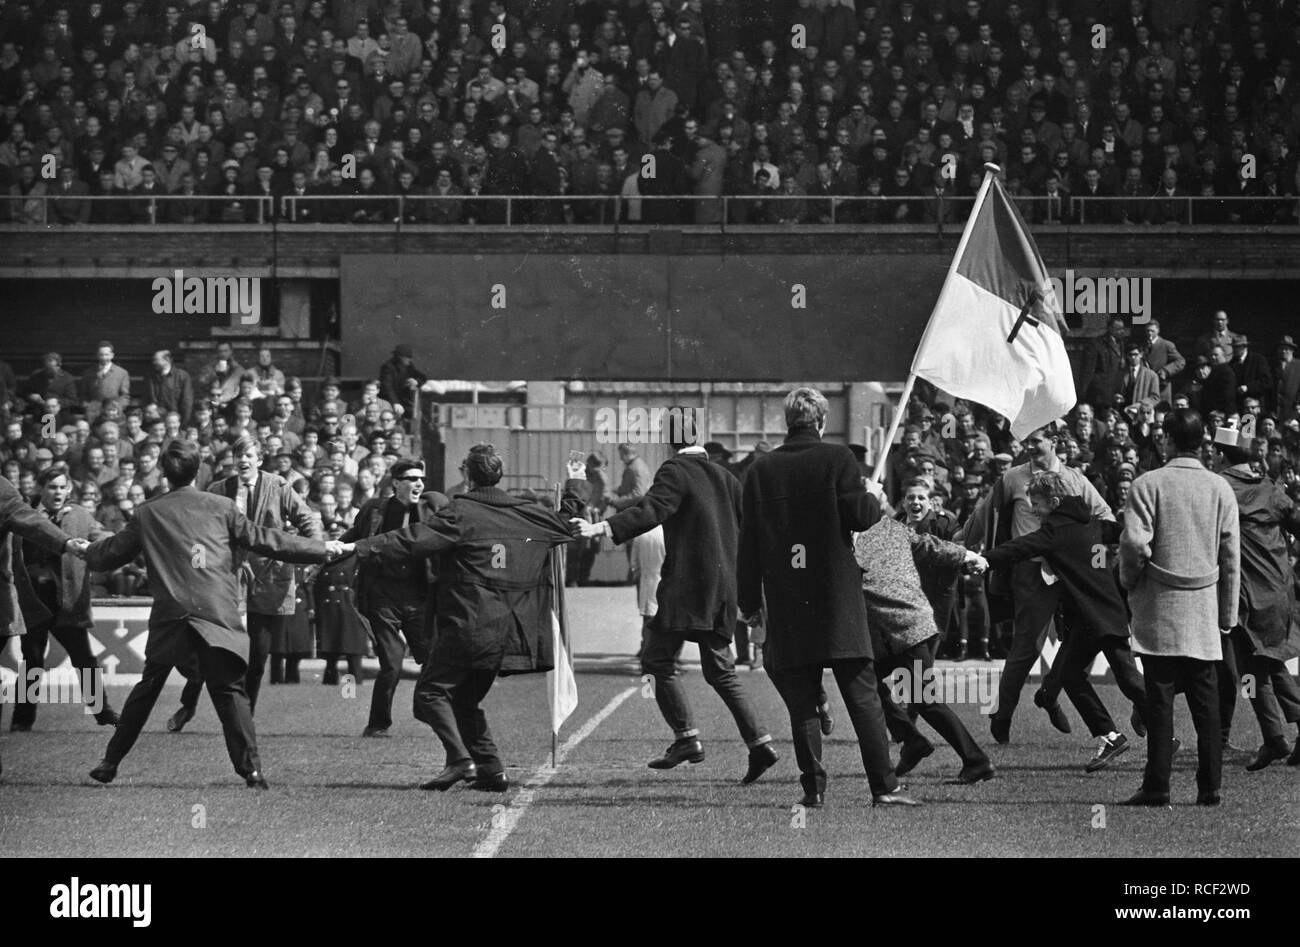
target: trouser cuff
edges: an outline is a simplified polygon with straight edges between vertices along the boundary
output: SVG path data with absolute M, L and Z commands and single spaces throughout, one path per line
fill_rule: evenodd
M 688 728 L 690 729 L 676 730 L 674 732 L 676 739 L 680 740 L 697 738 L 699 736 L 699 732 L 698 728 Z

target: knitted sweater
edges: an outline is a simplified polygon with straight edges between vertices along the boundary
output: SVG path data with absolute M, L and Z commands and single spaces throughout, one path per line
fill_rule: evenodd
M 854 536 L 854 552 L 857 563 L 863 571 L 863 587 L 873 648 L 876 654 L 897 654 L 938 634 L 931 604 L 923 592 L 917 562 L 959 569 L 965 561 L 966 551 L 962 546 L 927 535 L 919 535 L 902 523 L 886 518 Z

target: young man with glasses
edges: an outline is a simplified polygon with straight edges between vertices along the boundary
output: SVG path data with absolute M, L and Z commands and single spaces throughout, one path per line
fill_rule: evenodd
M 381 669 L 374 685 L 369 718 L 362 736 L 376 738 L 388 737 L 392 721 L 392 705 L 407 645 L 417 662 L 423 665 L 427 656 L 429 638 L 426 628 L 427 577 L 421 563 L 404 559 L 372 559 L 364 562 L 358 576 L 358 606 L 370 624 Z M 423 463 L 416 461 L 398 461 L 391 469 L 392 497 L 369 500 L 360 510 L 353 525 L 341 538 L 344 543 L 350 543 L 419 524 L 422 520 L 418 500 L 424 490 L 425 470 Z

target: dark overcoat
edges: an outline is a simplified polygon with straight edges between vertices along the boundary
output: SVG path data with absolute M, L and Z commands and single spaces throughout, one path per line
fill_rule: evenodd
M 353 555 L 321 567 L 314 584 L 315 615 L 317 634 L 317 649 L 319 654 L 365 655 L 367 651 L 367 643 L 370 636 L 370 625 L 357 606 L 356 584 L 359 560 Z
M 27 574 L 22 560 L 21 539 L 41 544 L 51 552 L 61 552 L 70 537 L 51 523 L 47 517 L 32 508 L 8 479 L 0 476 L 0 638 L 25 634 L 24 612 L 19 604 L 19 584 L 27 585 Z M 42 607 L 37 614 L 28 613 L 27 618 L 34 623 L 49 618 L 48 610 Z
M 855 457 L 847 447 L 823 442 L 814 430 L 793 429 L 783 445 L 752 465 L 746 475 L 739 561 L 739 604 L 744 614 L 754 614 L 766 600 L 768 632 L 764 661 L 775 670 L 811 665 L 824 666 L 834 660 L 873 657 L 862 591 L 861 572 L 854 556 L 852 533 L 870 528 L 882 516 L 879 502 L 865 490 Z
M 1129 637 L 1128 616 L 1115 576 L 1106 561 L 1106 544 L 1118 540 L 1118 524 L 1094 518 L 1085 499 L 1069 495 L 1061 499 L 1059 507 L 1042 521 L 1041 529 L 1000 543 L 983 554 L 992 569 L 1005 569 L 1017 562 L 1042 557 L 1059 580 L 1079 619 L 1079 631 L 1098 637 Z
M 648 491 L 632 506 L 607 520 L 614 542 L 619 545 L 660 525 L 664 526 L 665 555 L 656 596 L 658 611 L 655 619 L 660 627 L 696 641 L 703 632 L 732 635 L 737 613 L 737 552 L 740 528 L 741 492 L 740 482 L 727 469 L 710 461 L 702 450 L 677 453 L 661 464 Z
M 1283 530 L 1300 536 L 1300 512 L 1282 487 L 1245 467 L 1233 466 L 1221 472 L 1232 488 L 1237 500 L 1240 520 L 1240 557 L 1241 583 L 1238 620 L 1259 654 L 1285 662 L 1300 654 L 1300 633 L 1295 620 L 1296 601 L 1293 571 Z
M 515 673 L 552 670 L 554 666 L 550 548 L 571 541 L 572 531 L 565 514 L 557 513 L 530 500 L 514 497 L 495 487 L 481 487 L 453 497 L 449 505 L 431 519 L 356 541 L 356 552 L 363 570 L 370 561 L 393 563 L 438 555 L 436 627 L 428 660 L 454 667 Z
M 165 493 L 142 504 L 122 531 L 93 544 L 87 552 L 87 564 L 96 571 L 110 571 L 131 561 L 143 551 L 154 596 L 145 659 L 176 665 L 189 662 L 186 627 L 193 627 L 209 645 L 231 652 L 247 663 L 249 640 L 241 611 L 242 591 L 237 572 L 243 550 L 291 562 L 309 563 L 326 561 L 325 543 L 257 525 L 239 512 L 232 500 L 188 486 Z

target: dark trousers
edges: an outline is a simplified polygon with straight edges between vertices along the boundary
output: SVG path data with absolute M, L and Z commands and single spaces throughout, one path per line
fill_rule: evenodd
M 422 601 L 417 603 L 377 602 L 366 611 L 380 668 L 374 684 L 368 726 L 372 728 L 386 729 L 392 725 L 392 705 L 400 675 L 402 662 L 408 645 L 415 660 L 423 666 L 427 659 L 429 638 L 426 629 L 426 606 Z
M 1225 743 L 1230 730 L 1238 692 L 1244 690 L 1247 694 L 1259 725 L 1264 744 L 1276 747 L 1287 745 L 1286 724 L 1300 721 L 1300 686 L 1287 670 L 1284 662 L 1258 654 L 1244 628 L 1236 627 L 1231 634 L 1231 643 L 1223 641 L 1224 660 L 1219 671 L 1220 723 Z M 1250 675 L 1249 688 L 1243 675 Z
M 228 753 L 237 773 L 245 777 L 261 768 L 249 699 L 245 691 L 245 666 L 236 654 L 209 645 L 198 632 L 191 628 L 186 631 L 189 646 L 197 663 L 199 679 L 205 684 L 223 728 Z M 147 660 L 140 681 L 131 691 L 122 710 L 120 722 L 105 752 L 105 761 L 115 766 L 130 752 L 146 722 L 173 668 L 173 664 Z
M 936 688 L 924 686 L 933 667 L 936 636 L 897 654 L 882 657 L 877 670 L 879 676 L 877 686 L 889 734 L 898 742 L 915 744 L 928 741 L 918 730 L 908 710 L 916 708 L 920 715 L 957 753 L 965 765 L 987 762 L 987 756 L 978 746 L 967 729 L 950 707 L 935 695 Z M 887 678 L 897 669 L 906 670 L 910 683 L 908 709 L 896 702 Z
M 362 655 L 350 654 L 345 655 L 338 653 L 329 652 L 320 654 L 325 662 L 325 668 L 322 680 L 322 684 L 339 684 L 338 660 L 343 657 L 346 661 L 347 671 L 357 686 L 362 685 Z
M 248 698 L 250 713 L 254 713 L 268 658 L 273 633 L 283 630 L 282 626 L 290 616 L 260 614 L 249 612 L 246 616 L 246 626 L 249 637 L 249 658 L 244 680 L 244 688 Z M 196 709 L 204 681 L 194 678 L 188 678 L 181 696 L 181 705 L 191 710 Z
M 1042 581 L 1040 563 L 1030 561 L 1017 563 L 1012 568 L 1012 585 L 1015 607 L 1013 640 L 1003 668 L 999 686 L 998 708 L 993 716 L 997 719 L 1009 722 L 1019 701 L 1021 692 L 1030 672 L 1039 656 L 1048 625 L 1056 611 L 1059 597 L 1059 583 L 1049 586 Z
M 40 679 L 43 675 L 49 636 L 53 636 L 65 650 L 73 666 L 79 670 L 94 672 L 94 691 L 102 697 L 101 708 L 97 715 L 111 709 L 103 684 L 102 671 L 90 648 L 88 630 L 80 627 L 56 627 L 51 628 L 31 629 L 19 640 L 25 670 L 36 669 L 41 672 L 29 693 L 34 697 L 40 693 Z M 29 726 L 36 721 L 37 703 L 28 701 L 16 704 L 14 711 L 14 724 Z M 85 686 L 88 682 L 83 677 L 83 696 L 89 704 L 91 694 Z M 19 683 L 25 686 L 25 682 L 20 679 Z
M 663 628 L 656 620 L 651 625 L 649 636 L 642 654 L 642 672 L 654 676 L 656 701 L 662 714 L 678 739 L 698 736 L 699 731 L 694 726 L 691 707 L 677 669 L 677 661 L 686 640 L 686 633 Z M 703 676 L 706 682 L 716 691 L 732 714 L 743 740 L 751 748 L 763 742 L 770 742 L 770 736 L 757 720 L 756 714 L 734 670 L 730 638 L 724 631 L 698 633 Z
M 1063 689 L 1094 737 L 1104 736 L 1118 729 L 1090 681 L 1089 671 L 1098 654 L 1104 654 L 1120 691 L 1132 702 L 1142 720 L 1146 719 L 1146 692 L 1142 676 L 1133 658 L 1128 638 L 1111 635 L 1100 636 L 1083 631 L 1076 624 L 1058 652 L 1051 671 L 1044 679 L 1041 688 L 1048 703 L 1054 703 Z
M 829 663 L 858 739 L 862 761 L 873 796 L 895 791 L 898 785 L 890 756 L 884 716 L 872 660 L 868 658 L 838 659 Z M 774 671 L 769 666 L 768 674 L 789 711 L 796 758 L 801 774 L 801 785 L 806 793 L 825 792 L 827 777 L 822 760 L 822 737 L 817 708 L 821 690 L 822 668 L 816 664 Z
M 497 747 L 492 738 L 485 715 L 479 706 L 498 676 L 496 670 L 477 670 L 446 665 L 430 659 L 424 665 L 416 685 L 413 703 L 414 716 L 431 727 L 442 743 L 446 753 L 446 762 L 448 766 L 471 760 L 476 764 L 480 775 L 498 774 L 504 771 Z
M 1161 795 L 1169 795 L 1174 731 L 1173 722 L 1173 705 L 1176 692 L 1181 690 L 1185 695 L 1197 735 L 1198 758 L 1197 781 L 1199 793 L 1218 792 L 1221 778 L 1223 743 L 1220 727 L 1216 663 L 1185 657 L 1163 657 L 1143 655 L 1143 666 L 1147 701 L 1148 755 L 1143 785 L 1145 791 Z

